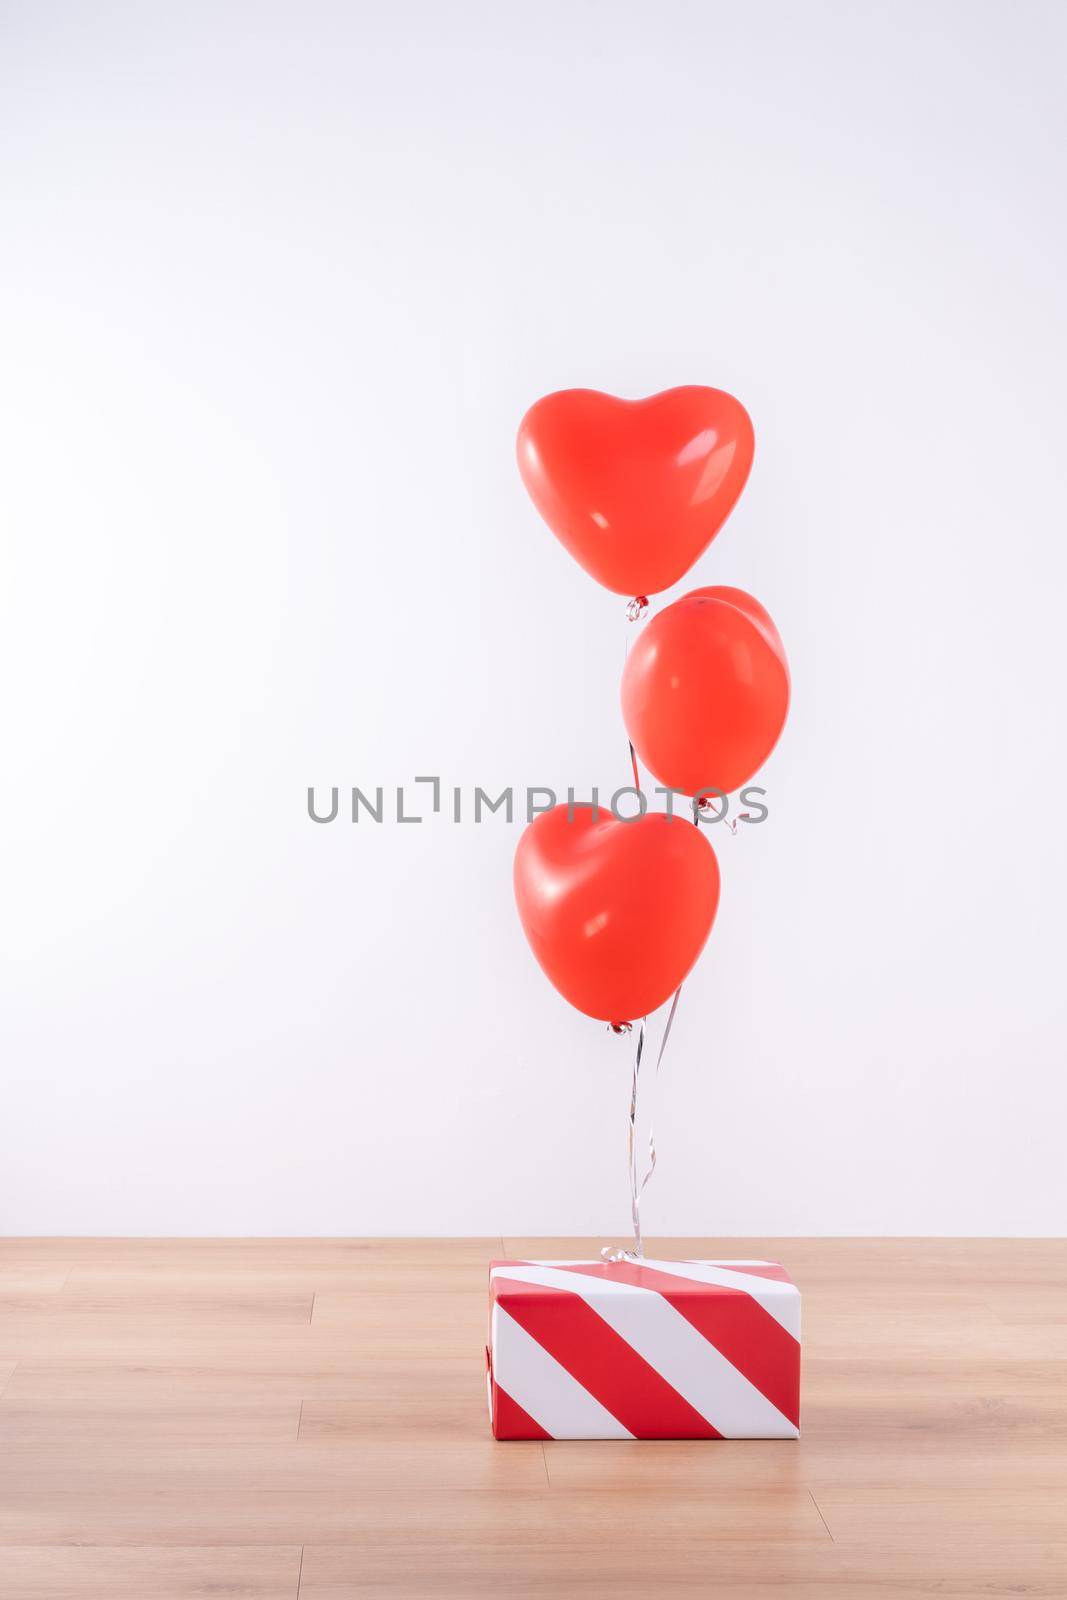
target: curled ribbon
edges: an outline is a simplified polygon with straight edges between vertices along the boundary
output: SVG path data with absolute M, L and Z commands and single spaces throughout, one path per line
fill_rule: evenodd
M 714 800 L 708 794 L 698 798 L 695 802 L 696 809 L 705 817 L 711 816 L 715 822 L 723 822 L 733 838 L 737 836 L 739 820 L 748 820 L 750 813 L 743 811 L 738 819 L 729 819 L 725 814 L 725 809 L 721 813 L 717 811 Z M 694 822 L 700 825 L 697 818 L 694 814 Z M 633 757 L 633 747 L 631 743 L 631 754 Z
M 646 1016 L 638 1023 L 634 1059 L 628 1125 L 628 1159 L 634 1251 L 618 1250 L 605 1246 L 601 1251 L 602 1260 L 609 1262 L 628 1260 L 640 1262 L 644 1256 L 640 1218 L 640 1204 L 643 1193 L 656 1168 L 657 1156 L 653 1118 L 649 1118 L 648 1164 L 643 1176 L 639 1176 L 637 1121 L 641 1067 L 648 1021 Z M 660 1044 L 654 1071 L 653 1088 L 658 1081 L 660 1069 L 682 989 L 681 984 L 674 995 Z M 612 1030 L 618 1033 L 631 1031 L 627 1025 L 611 1024 Z

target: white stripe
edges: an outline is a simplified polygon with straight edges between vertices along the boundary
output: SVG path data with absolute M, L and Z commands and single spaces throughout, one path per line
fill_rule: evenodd
M 724 1437 L 797 1437 L 798 1429 L 739 1370 L 658 1292 L 609 1279 L 542 1266 L 529 1265 L 494 1269 L 492 1275 L 579 1294 L 588 1304 Z M 542 1424 L 557 1437 L 565 1437 L 547 1423 Z M 512 1392 L 502 1377 L 498 1379 L 504 1388 Z M 503 1309 L 494 1305 L 494 1317 Z
M 492 1328 L 493 1376 L 496 1383 L 531 1417 L 554 1438 L 629 1439 L 635 1437 L 547 1351 L 499 1304 L 494 1304 Z

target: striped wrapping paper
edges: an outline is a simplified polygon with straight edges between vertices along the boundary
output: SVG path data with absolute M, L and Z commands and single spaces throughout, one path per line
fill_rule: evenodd
M 779 1265 L 764 1261 L 615 1262 L 499 1261 L 490 1263 L 489 1405 L 493 1435 L 498 1439 L 794 1438 L 799 1435 L 800 1293 Z

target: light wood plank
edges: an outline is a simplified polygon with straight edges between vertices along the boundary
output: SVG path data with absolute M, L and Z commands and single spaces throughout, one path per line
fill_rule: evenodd
M 635 1511 L 632 1494 L 607 1491 L 569 1493 L 565 1513 L 558 1497 L 547 1486 L 539 1493 L 494 1484 L 474 1494 L 439 1481 L 434 1491 L 401 1495 L 387 1485 L 358 1495 L 343 1487 L 317 1491 L 207 1490 L 110 1494 L 106 1491 L 10 1492 L 0 1500 L 0 1545 L 81 1543 L 182 1545 L 331 1543 L 398 1546 L 406 1540 L 443 1544 L 454 1538 L 492 1550 L 551 1537 L 565 1566 L 566 1551 L 596 1542 L 623 1541 L 633 1536 Z M 807 1491 L 767 1489 L 661 1497 L 641 1510 L 645 1538 L 666 1544 L 689 1543 L 696 1552 L 723 1541 L 829 1540 L 820 1512 Z
M 1058 1400 L 1067 1396 L 1067 1360 L 980 1359 L 971 1354 L 954 1359 L 948 1356 L 887 1358 L 824 1358 L 806 1337 L 802 1360 L 803 1374 L 802 1410 L 805 1428 L 828 1406 L 841 1407 L 846 1415 L 849 1407 L 865 1403 L 869 1399 L 900 1401 L 899 1416 L 908 1416 L 907 1403 L 917 1399 L 958 1397 L 978 1400 L 1011 1396 Z
M 478 1292 L 438 1292 L 429 1300 L 419 1292 L 367 1293 L 317 1293 L 314 1298 L 313 1326 L 317 1332 L 339 1337 L 349 1346 L 367 1354 L 403 1349 L 410 1357 L 463 1358 L 488 1342 L 487 1282 L 480 1282 Z
M 680 1595 L 723 1600 L 932 1600 L 936 1597 L 970 1600 L 1027 1596 L 1063 1600 L 1065 1572 L 1061 1548 L 1004 1546 L 988 1540 L 968 1561 L 957 1548 L 884 1544 L 858 1548 L 825 1542 L 718 1542 L 712 1546 L 647 1541 L 637 1520 L 627 1538 L 557 1551 L 551 1538 L 488 1548 L 472 1545 L 459 1536 L 447 1542 L 362 1546 L 305 1547 L 299 1600 L 405 1600 L 415 1594 L 437 1600 L 551 1600 L 603 1600 L 653 1600 Z
M 624 1490 L 641 1499 L 697 1490 L 715 1492 L 721 1489 L 800 1488 L 809 1490 L 822 1508 L 826 1497 L 846 1498 L 852 1493 L 886 1498 L 920 1494 L 933 1499 L 948 1485 L 961 1492 L 987 1488 L 991 1481 L 1005 1481 L 1036 1497 L 1067 1496 L 1067 1474 L 1061 1449 L 995 1448 L 986 1454 L 964 1449 L 927 1454 L 892 1446 L 881 1452 L 873 1442 L 867 1452 L 850 1451 L 845 1460 L 829 1452 L 822 1455 L 798 1451 L 792 1460 L 752 1442 L 697 1452 L 686 1450 L 683 1443 L 663 1442 L 654 1455 L 584 1443 L 574 1447 L 545 1444 L 546 1467 L 553 1489 Z
M 444 1349 L 432 1359 L 470 1361 L 481 1351 L 483 1363 L 487 1329 L 481 1319 L 472 1319 L 467 1339 L 461 1342 L 444 1321 L 436 1325 L 387 1323 L 357 1337 L 343 1327 L 276 1327 L 266 1323 L 191 1330 L 132 1324 L 104 1327 L 95 1319 L 48 1328 L 33 1335 L 6 1336 L 0 1327 L 0 1351 L 5 1358 L 19 1358 L 19 1372 L 81 1372 L 88 1376 L 120 1368 L 156 1374 L 161 1384 L 170 1376 L 226 1382 L 234 1392 L 278 1388 L 287 1392 L 344 1394 L 344 1386 L 369 1368 L 385 1372 L 390 1366 L 415 1364 L 431 1355 L 436 1335 Z
M 226 1265 L 235 1270 L 251 1268 L 258 1263 L 271 1267 L 320 1265 L 353 1266 L 376 1261 L 413 1265 L 444 1262 L 482 1266 L 502 1251 L 503 1241 L 498 1237 L 432 1238 L 159 1238 L 23 1237 L 0 1239 L 0 1262 L 65 1263 L 67 1267 L 90 1264 L 138 1266 L 152 1270 L 164 1265 L 194 1268 Z
M 301 1558 L 300 1548 L 127 1548 L 30 1546 L 4 1548 L 2 1555 L 2 1590 L 5 1600 L 207 1600 L 296 1600 Z
M 987 1304 L 995 1317 L 1008 1325 L 1015 1326 L 1039 1324 L 1064 1330 L 1067 1326 L 1067 1278 L 1056 1283 L 1027 1286 L 1025 1293 L 1020 1293 L 1017 1287 L 1008 1289 L 995 1286 L 986 1290 Z M 1063 1343 L 1067 1349 L 1067 1332 Z
M 18 1494 L 104 1495 L 118 1499 L 144 1492 L 153 1494 L 238 1493 L 344 1494 L 373 1498 L 385 1493 L 435 1493 L 445 1484 L 456 1493 L 506 1492 L 543 1494 L 549 1485 L 541 1443 L 517 1442 L 508 1449 L 486 1450 L 483 1438 L 458 1441 L 439 1431 L 421 1437 L 364 1439 L 355 1445 L 304 1439 L 238 1444 L 222 1438 L 182 1442 L 178 1450 L 173 1439 L 122 1439 L 94 1440 L 91 1448 L 57 1450 L 55 1440 L 4 1441 L 0 1456 L 0 1498 Z
M 300 1440 L 356 1444 L 374 1438 L 418 1438 L 443 1432 L 458 1442 L 475 1438 L 486 1444 L 488 1417 L 484 1359 L 476 1369 L 471 1360 L 421 1363 L 418 1367 L 395 1366 L 386 1371 L 381 1365 L 356 1379 L 332 1380 L 333 1394 L 309 1397 L 302 1402 Z
M 39 1399 L 108 1405 L 127 1402 L 155 1406 L 177 1397 L 183 1405 L 238 1403 L 346 1401 L 387 1426 L 400 1407 L 425 1420 L 438 1404 L 452 1416 L 457 1405 L 469 1412 L 480 1428 L 486 1419 L 484 1334 L 476 1349 L 461 1356 L 414 1360 L 393 1349 L 367 1357 L 351 1343 L 335 1346 L 321 1369 L 316 1366 L 316 1348 L 259 1352 L 254 1341 L 236 1347 L 140 1345 L 127 1353 L 127 1360 L 110 1361 L 106 1342 L 85 1353 L 71 1347 L 45 1360 L 29 1359 L 17 1364 L 1 1400 L 30 1403 Z M 242 1351 L 248 1350 L 248 1366 L 243 1365 Z
M 5 1299 L 9 1296 L 33 1296 L 56 1295 L 63 1289 L 71 1270 L 70 1263 L 56 1265 L 28 1263 L 18 1259 L 6 1260 L 0 1254 L 0 1299 Z
M 1018 1542 L 1021 1546 L 1061 1547 L 1062 1572 L 1067 1581 L 1067 1520 L 1063 1488 L 1038 1491 L 1031 1488 L 1018 1489 L 1004 1481 L 993 1487 L 937 1488 L 897 1485 L 890 1496 L 882 1489 L 820 1492 L 817 1502 L 835 1541 L 840 1544 L 932 1544 L 941 1549 L 959 1548 L 967 1553 L 992 1537 L 1001 1545 Z
M 6 1340 L 24 1336 L 32 1344 L 41 1336 L 68 1335 L 80 1343 L 88 1335 L 105 1334 L 108 1338 L 168 1328 L 213 1332 L 235 1323 L 240 1331 L 261 1323 L 301 1326 L 311 1323 L 314 1292 L 284 1292 L 278 1289 L 212 1287 L 193 1291 L 165 1289 L 145 1282 L 119 1290 L 100 1291 L 68 1286 L 54 1294 L 0 1292 L 0 1335 Z
M 300 1400 L 240 1402 L 224 1395 L 181 1398 L 172 1384 L 150 1395 L 123 1387 L 96 1398 L 77 1395 L 19 1397 L 9 1390 L 0 1396 L 0 1472 L 4 1462 L 14 1459 L 16 1446 L 45 1446 L 59 1473 L 71 1458 L 88 1451 L 87 1459 L 98 1467 L 113 1459 L 113 1453 L 132 1443 L 144 1448 L 163 1443 L 170 1449 L 208 1443 L 236 1446 L 296 1441 L 300 1419 Z
M 377 1258 L 359 1261 L 323 1261 L 302 1260 L 273 1262 L 260 1258 L 239 1267 L 217 1260 L 172 1261 L 168 1258 L 152 1268 L 149 1280 L 141 1263 L 116 1261 L 72 1267 L 67 1289 L 92 1294 L 134 1293 L 148 1281 L 162 1294 L 212 1295 L 238 1278 L 248 1292 L 319 1294 L 381 1295 L 417 1291 L 427 1296 L 460 1292 L 483 1294 L 487 1289 L 489 1260 L 499 1254 L 499 1244 L 478 1262 L 458 1262 L 439 1257 L 422 1262 L 388 1261 Z

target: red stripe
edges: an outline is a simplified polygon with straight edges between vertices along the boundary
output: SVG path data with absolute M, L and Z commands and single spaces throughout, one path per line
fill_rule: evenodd
M 494 1282 L 498 1299 L 516 1321 L 636 1438 L 720 1438 L 718 1432 L 577 1293 L 497 1277 Z
M 494 1381 L 493 1386 L 493 1435 L 498 1440 L 548 1440 L 553 1437 Z
M 559 1267 L 564 1271 L 631 1284 L 639 1288 L 657 1291 L 729 1361 L 795 1426 L 799 1426 L 800 1348 L 798 1341 L 748 1292 L 692 1280 L 682 1280 L 649 1266 L 622 1262 Z

